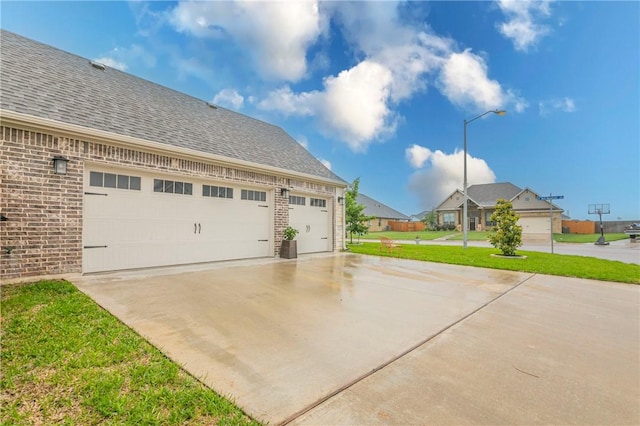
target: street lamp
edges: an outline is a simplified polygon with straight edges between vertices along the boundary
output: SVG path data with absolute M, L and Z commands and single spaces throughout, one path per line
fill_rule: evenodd
M 463 191 L 464 195 L 463 210 L 463 249 L 467 248 L 468 235 L 467 234 L 468 223 L 467 210 L 468 199 L 467 192 L 467 125 L 472 122 L 490 113 L 496 114 L 500 116 L 504 116 L 507 112 L 504 110 L 499 110 L 491 110 L 477 116 L 469 120 L 464 119 L 464 172 Z

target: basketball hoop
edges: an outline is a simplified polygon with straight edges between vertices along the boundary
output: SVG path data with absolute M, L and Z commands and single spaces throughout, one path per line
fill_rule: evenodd
M 609 245 L 609 242 L 606 243 L 603 230 L 602 215 L 605 214 L 610 214 L 610 204 L 589 204 L 588 209 L 588 214 L 595 214 L 599 215 L 600 229 L 600 233 L 601 235 L 595 245 Z

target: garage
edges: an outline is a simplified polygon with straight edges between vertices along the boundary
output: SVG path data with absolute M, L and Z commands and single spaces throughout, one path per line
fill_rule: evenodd
M 332 217 L 330 200 L 302 194 L 294 194 L 289 196 L 289 225 L 300 231 L 296 237 L 297 243 L 297 252 L 301 254 L 328 251 L 332 251 Z
M 96 272 L 169 265 L 270 256 L 273 250 L 272 225 L 272 191 L 263 189 L 196 180 L 189 177 L 140 173 L 134 170 L 87 168 L 85 180 L 83 226 L 83 272 Z
M 549 217 L 520 217 L 518 224 L 522 226 L 522 230 L 523 234 L 545 234 L 545 235 L 550 233 L 549 221 Z
M 121 270 L 236 259 L 279 256 L 283 228 L 290 223 L 288 196 L 297 192 L 307 202 L 292 212 L 295 226 L 299 228 L 300 253 L 331 251 L 343 245 L 344 210 L 334 208 L 348 184 L 325 166 L 281 127 L 253 118 L 64 51 L 2 30 L 0 66 L 13 72 L 2 73 L 0 144 L 5 167 L 0 167 L 0 211 L 5 219 L 0 227 L 0 239 L 11 252 L 1 253 L 0 280 L 28 277 Z

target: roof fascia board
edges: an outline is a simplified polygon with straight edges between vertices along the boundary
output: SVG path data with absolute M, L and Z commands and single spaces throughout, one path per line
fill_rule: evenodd
M 119 145 L 129 148 L 133 146 L 147 149 L 164 154 L 177 154 L 195 159 L 213 161 L 225 166 L 255 169 L 264 173 L 274 174 L 287 178 L 302 179 L 313 182 L 327 184 L 338 187 L 346 188 L 348 184 L 344 182 L 312 175 L 260 164 L 202 152 L 186 148 L 172 146 L 134 137 L 126 136 L 104 131 L 29 115 L 8 110 L 0 109 L 0 120 L 3 126 L 13 124 L 40 132 L 44 130 L 65 133 L 68 137 L 79 138 L 84 137 L 111 144 Z

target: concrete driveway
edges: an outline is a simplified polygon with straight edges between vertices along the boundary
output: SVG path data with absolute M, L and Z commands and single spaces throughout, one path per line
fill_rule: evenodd
M 274 259 L 86 276 L 75 282 L 79 288 L 215 390 L 233 400 L 254 418 L 267 423 L 327 424 L 580 423 L 636 424 L 640 422 L 640 343 L 640 287 L 634 286 L 349 254 L 306 256 L 290 261 Z

